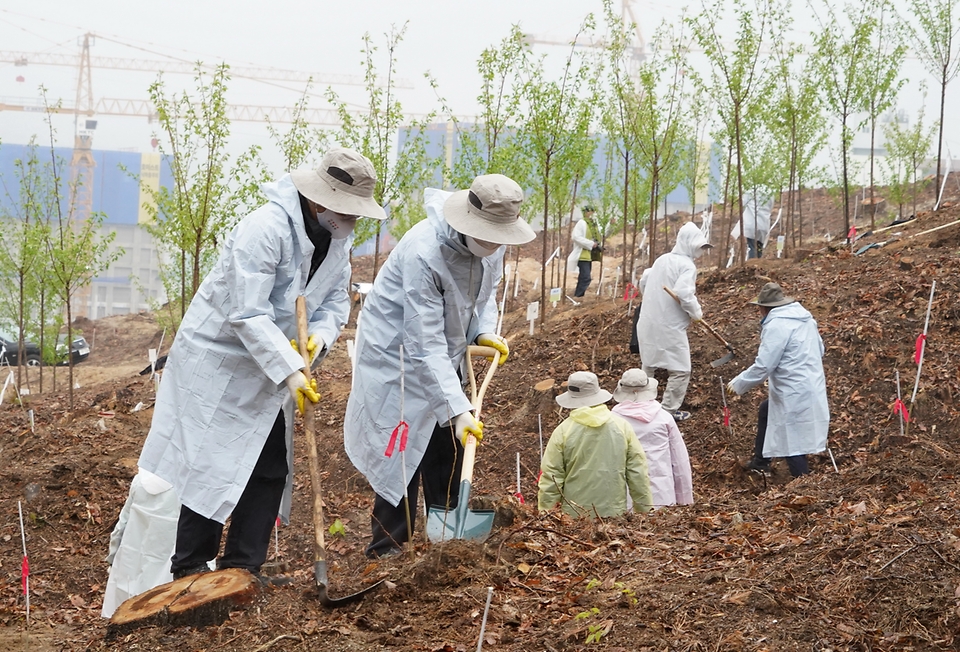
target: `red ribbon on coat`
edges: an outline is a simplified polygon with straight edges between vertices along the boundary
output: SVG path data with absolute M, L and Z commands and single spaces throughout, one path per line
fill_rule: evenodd
M 909 414 L 906 406 L 901 399 L 897 398 L 894 403 L 893 410 L 895 414 L 900 413 L 907 424 L 910 422 Z
M 920 334 L 916 340 L 915 363 L 919 365 L 922 358 L 925 346 L 925 342 L 927 337 L 925 334 Z
M 729 407 L 723 405 L 723 423 L 724 427 L 729 427 L 730 423 L 731 413 Z
M 29 565 L 28 558 L 25 554 L 22 559 L 21 578 L 22 592 L 25 596 L 27 593 L 27 589 L 29 573 Z
M 395 447 L 397 443 L 398 435 L 400 439 L 399 444 L 399 451 L 404 453 L 406 446 L 408 437 L 409 427 L 405 421 L 401 421 L 394 429 L 391 434 L 388 444 L 388 446 L 384 454 L 388 457 L 392 456 Z

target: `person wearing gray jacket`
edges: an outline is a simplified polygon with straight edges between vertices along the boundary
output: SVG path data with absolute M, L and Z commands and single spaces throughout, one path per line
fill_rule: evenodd
M 353 383 L 344 421 L 344 445 L 351 462 L 368 480 L 376 495 L 371 518 L 372 538 L 365 555 L 374 558 L 395 553 L 410 539 L 402 499 L 409 499 L 411 527 L 415 526 L 418 487 L 422 484 L 426 505 L 457 505 L 460 467 L 467 433 L 482 438 L 482 425 L 473 415 L 473 407 L 462 386 L 467 345 L 475 343 L 499 349 L 504 362 L 509 354 L 507 342 L 495 333 L 497 321 L 496 290 L 502 275 L 503 244 L 519 245 L 534 239 L 534 232 L 519 215 L 524 191 L 509 177 L 493 174 L 476 177 L 470 189 L 451 193 L 429 187 L 424 193 L 427 218 L 414 226 L 402 238 L 378 274 L 360 314 L 356 345 Z M 405 453 L 400 455 L 391 437 L 403 416 L 409 430 Z M 401 382 L 401 349 L 405 378 Z
M 232 518 L 218 567 L 246 569 L 257 574 L 267 554 L 271 532 L 279 511 L 287 521 L 291 491 L 293 409 L 320 398 L 303 373 L 303 358 L 290 344 L 297 337 L 296 298 L 305 296 L 309 337 L 307 345 L 315 363 L 337 338 L 349 314 L 349 237 L 359 215 L 384 220 L 385 213 L 373 198 L 377 175 L 370 160 L 353 150 L 336 147 L 325 154 L 318 170 L 298 170 L 262 187 L 269 201 L 242 219 L 226 239 L 219 260 L 204 279 L 185 314 L 168 355 L 150 429 L 138 465 L 171 484 L 181 504 L 171 569 L 174 579 L 206 570 L 206 562 L 217 558 L 225 519 Z

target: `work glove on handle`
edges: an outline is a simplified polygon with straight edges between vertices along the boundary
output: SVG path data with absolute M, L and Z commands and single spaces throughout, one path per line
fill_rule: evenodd
M 309 399 L 311 403 L 317 403 L 320 398 L 317 387 L 316 379 L 312 379 L 308 382 L 307 378 L 302 371 L 296 371 L 288 376 L 285 381 L 288 389 L 300 413 L 304 414 L 304 398 Z
M 505 363 L 509 355 L 509 347 L 506 339 L 494 333 L 481 333 L 476 339 L 476 344 L 482 346 L 488 346 L 493 348 L 500 352 L 499 364 L 501 365 Z M 488 358 L 488 361 L 492 362 L 492 359 Z
M 311 366 L 316 359 L 318 355 L 325 347 L 325 343 L 323 339 L 316 335 L 310 335 L 307 342 L 307 350 L 310 356 Z M 297 354 L 300 354 L 299 345 L 296 339 L 291 339 L 290 343 L 292 347 Z
M 482 441 L 483 435 L 483 423 L 477 420 L 472 412 L 466 412 L 457 416 L 454 421 L 454 430 L 462 445 L 466 446 L 468 435 L 472 434 L 476 438 L 478 445 Z
M 735 389 L 734 390 L 733 381 L 731 381 L 726 384 L 725 388 L 728 396 L 732 398 L 737 398 L 739 395 Z

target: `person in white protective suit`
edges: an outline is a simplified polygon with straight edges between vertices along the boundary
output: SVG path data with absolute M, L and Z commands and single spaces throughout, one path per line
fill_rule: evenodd
M 639 285 L 642 296 L 637 332 L 642 370 L 652 378 L 656 369 L 666 369 L 668 374 L 661 405 L 679 421 L 690 418 L 690 413 L 680 409 L 685 397 L 691 374 L 690 348 L 686 332 L 690 322 L 702 319 L 702 310 L 695 293 L 696 273 L 695 259 L 711 246 L 694 222 L 688 222 L 679 229 L 676 243 L 672 251 L 659 256 L 652 266 L 643 272 Z M 678 304 L 662 287 L 669 287 L 680 300 Z
M 754 454 L 748 465 L 749 469 L 765 473 L 770 471 L 772 457 L 786 457 L 791 476 L 796 477 L 810 472 L 806 455 L 825 451 L 830 418 L 822 360 L 824 346 L 814 317 L 793 298 L 785 296 L 780 286 L 772 282 L 764 285 L 757 298 L 749 303 L 759 306 L 762 317 L 760 346 L 754 363 L 726 385 L 730 395 L 739 395 L 769 380 L 769 397 L 760 404 Z
M 121 603 L 130 598 L 171 580 L 170 557 L 174 549 L 180 504 L 170 483 L 147 471 L 141 470 L 132 480 L 128 495 L 110 539 L 109 551 L 106 560 L 110 567 L 102 605 L 102 617 L 110 618 Z
M 269 201 L 242 219 L 228 236 L 219 259 L 202 283 L 183 319 L 167 359 L 151 426 L 138 465 L 172 484 L 182 504 L 171 568 L 174 579 L 205 570 L 207 561 L 217 558 L 224 522 L 232 517 L 218 568 L 243 568 L 259 574 L 278 512 L 287 522 L 292 492 L 292 437 L 295 405 L 303 412 L 304 399 L 317 403 L 316 384 L 307 384 L 302 357 L 296 348 L 297 324 L 295 301 L 302 294 L 306 301 L 309 337 L 307 347 L 316 363 L 336 340 L 349 315 L 350 237 L 358 216 L 385 219 L 384 211 L 373 198 L 377 175 L 369 159 L 352 150 L 336 147 L 325 154 L 318 170 L 296 170 L 262 187 Z
M 509 351 L 506 340 L 495 334 L 497 319 L 496 289 L 502 276 L 503 244 L 519 245 L 534 239 L 534 232 L 519 215 L 524 192 L 516 182 L 500 174 L 478 176 L 469 189 L 451 193 L 428 187 L 424 193 L 427 218 L 408 231 L 390 254 L 365 301 L 360 318 L 355 351 L 356 366 L 344 421 L 344 442 L 347 455 L 376 493 L 371 520 L 372 538 L 365 552 L 371 558 L 394 554 L 410 539 L 402 499 L 408 498 L 412 523 L 415 528 L 418 487 L 422 484 L 426 504 L 454 507 L 458 501 L 460 467 L 467 433 L 482 438 L 482 424 L 474 417 L 472 404 L 463 389 L 466 347 L 473 343 L 495 347 L 506 361 Z M 390 436 L 401 421 L 401 403 L 410 434 L 404 455 L 400 455 Z M 405 379 L 401 386 L 400 357 L 402 345 Z
M 592 279 L 592 261 L 602 259 L 602 230 L 596 218 L 594 208 L 587 205 L 583 210 L 583 216 L 574 225 L 571 237 L 572 241 L 571 252 L 567 259 L 567 267 L 569 272 L 578 271 L 578 278 L 574 293 L 574 297 L 583 297 Z
M 774 202 L 772 196 L 768 191 L 755 187 L 744 196 L 743 225 L 743 231 L 747 246 L 748 258 L 762 258 L 764 246 L 769 234 L 771 225 L 771 215 Z M 739 237 L 739 222 L 735 225 L 732 235 L 735 239 Z
M 681 433 L 673 417 L 660 407 L 656 399 L 658 383 L 641 370 L 636 368 L 625 371 L 612 396 L 618 403 L 611 412 L 623 418 L 632 428 L 646 455 L 648 467 L 648 473 L 654 508 L 680 504 L 693 504 L 692 471 L 687 450 Z

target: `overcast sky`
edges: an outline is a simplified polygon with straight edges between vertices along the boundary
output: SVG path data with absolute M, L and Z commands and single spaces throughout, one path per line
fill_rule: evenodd
M 422 76 L 427 70 L 438 80 L 440 90 L 456 113 L 467 117 L 475 111 L 479 82 L 475 62 L 483 49 L 504 39 L 513 24 L 543 40 L 569 41 L 588 12 L 602 13 L 601 0 L 354 0 L 340 2 L 297 0 L 254 1 L 166 0 L 147 3 L 128 0 L 37 0 L 0 8 L 0 50 L 76 54 L 85 31 L 100 34 L 92 50 L 93 56 L 135 59 L 177 59 L 297 70 L 322 74 L 362 75 L 361 50 L 364 32 L 383 45 L 385 32 L 408 23 L 406 36 L 397 53 L 399 77 L 414 85 L 400 94 L 405 110 L 424 113 L 439 106 L 435 94 Z M 0 103 L 36 103 L 38 85 L 45 85 L 52 100 L 60 98 L 72 105 L 76 91 L 77 71 L 73 68 L 44 65 L 17 66 L 0 61 Z M 93 147 L 148 152 L 155 127 L 144 118 L 100 116 Z M 94 97 L 146 99 L 155 74 L 93 68 Z M 230 98 L 232 102 L 272 106 L 291 106 L 304 86 L 290 81 L 282 84 L 233 80 Z M 0 141 L 22 143 L 35 133 L 46 139 L 42 115 L 0 111 Z M 664 19 L 675 21 L 684 2 L 633 0 L 634 12 L 647 39 Z M 254 123 L 234 123 L 233 130 L 238 147 L 256 142 L 270 148 L 264 128 Z M 909 62 L 905 72 L 913 81 L 901 104 L 914 114 L 919 106 L 917 82 L 928 77 L 916 62 Z M 56 123 L 60 144 L 72 145 L 72 119 L 60 118 Z M 563 47 L 537 44 L 536 51 L 560 60 L 566 54 Z M 955 154 L 960 156 L 960 128 L 948 122 L 948 136 Z M 345 99 L 362 101 L 362 87 L 335 86 Z M 816 26 L 799 19 L 795 40 L 810 42 L 805 33 Z M 935 118 L 937 91 L 931 83 L 927 122 Z M 170 75 L 170 87 L 190 87 L 191 79 L 185 75 Z M 948 104 L 953 100 L 953 115 L 960 101 L 960 81 L 955 82 Z M 325 106 L 320 85 L 310 106 Z

